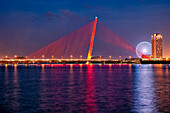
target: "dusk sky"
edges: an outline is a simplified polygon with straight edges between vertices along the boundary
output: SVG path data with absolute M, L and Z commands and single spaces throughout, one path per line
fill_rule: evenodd
M 151 42 L 151 35 L 155 33 L 160 33 L 163 35 L 164 51 L 164 57 L 170 57 L 170 51 L 169 53 L 170 45 L 170 0 L 26 0 L 0 0 L 0 57 L 2 58 L 7 55 L 9 56 L 13 56 L 16 54 L 19 56 L 25 56 L 39 49 L 76 30 L 94 20 L 94 16 L 98 16 L 98 20 L 122 38 L 135 47 L 142 41 L 147 41 Z

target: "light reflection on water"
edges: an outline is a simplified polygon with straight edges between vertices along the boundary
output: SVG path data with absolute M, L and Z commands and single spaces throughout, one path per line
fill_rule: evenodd
M 96 102 L 95 104 L 96 101 L 95 98 L 96 100 L 95 93 L 96 91 L 94 85 L 95 80 L 94 82 L 94 78 L 93 75 L 94 77 L 93 72 L 93 67 L 92 66 L 94 65 L 87 65 L 87 88 L 86 92 L 87 90 L 86 94 L 87 92 L 86 96 L 86 100 L 87 108 L 86 107 L 87 113 L 93 112 L 93 113 L 97 112 L 96 106 Z
M 43 64 L 41 65 L 8 65 L 0 66 L 0 111 L 5 112 L 63 112 L 67 113 L 70 112 L 85 112 L 89 113 L 94 112 L 140 112 L 140 113 L 145 112 L 149 113 L 158 112 L 170 112 L 169 105 L 170 107 L 170 73 L 170 65 L 162 65 L 158 64 L 152 65 L 151 64 L 145 65 L 137 65 L 130 64 L 112 65 L 113 64 L 99 65 L 65 64 L 58 64 L 60 65 L 52 64 Z
M 12 104 L 13 108 L 14 109 L 18 110 L 16 111 L 19 112 L 19 101 L 18 103 L 19 99 L 19 85 L 18 81 L 19 83 L 18 78 L 17 66 L 15 63 L 14 68 L 13 77 L 14 75 L 13 82 L 13 87 L 14 85 L 13 91 L 13 95 L 12 93 L 13 97 L 12 102 L 13 100 Z
M 134 109 L 136 112 L 145 113 L 156 113 L 157 111 L 156 106 L 155 93 L 155 89 L 154 74 L 153 70 L 149 68 L 152 68 L 151 65 L 145 65 L 142 67 L 146 68 L 141 72 L 138 72 L 141 70 L 137 70 L 135 71 L 134 82 Z

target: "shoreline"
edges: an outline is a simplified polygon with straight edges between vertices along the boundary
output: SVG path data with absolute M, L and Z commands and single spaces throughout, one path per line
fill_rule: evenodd
M 170 61 L 168 60 L 163 61 L 165 60 L 163 60 L 157 61 L 159 60 L 151 61 L 147 60 L 135 59 L 131 60 L 131 59 L 126 60 L 112 59 L 90 59 L 92 60 L 84 59 L 1 59 L 0 61 L 0 65 L 11 64 L 87 64 L 87 62 L 90 64 L 170 64 Z

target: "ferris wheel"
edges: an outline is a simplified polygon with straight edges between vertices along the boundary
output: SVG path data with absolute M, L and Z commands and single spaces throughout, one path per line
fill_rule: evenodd
M 144 54 L 146 56 L 150 56 L 151 54 L 151 43 L 150 43 L 146 41 L 142 41 L 144 42 L 140 42 L 136 47 L 136 53 L 139 58 L 141 58 Z

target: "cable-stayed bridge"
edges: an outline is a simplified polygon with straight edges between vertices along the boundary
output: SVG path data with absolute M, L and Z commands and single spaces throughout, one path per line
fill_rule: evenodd
M 93 55 L 94 40 L 97 39 L 98 39 L 116 47 L 124 49 L 124 50 L 129 52 L 135 54 L 136 49 L 131 45 L 127 42 L 121 38 L 100 22 L 97 21 L 97 17 L 95 17 L 95 20 L 86 25 L 58 40 L 46 46 L 39 50 L 28 55 L 28 58 L 32 59 L 49 58 L 65 59 L 72 58 L 84 58 L 91 59 L 91 58 Z
M 95 20 L 82 27 L 75 31 L 44 47 L 34 52 L 29 55 L 24 59 L 20 59 L 16 58 L 12 59 L 2 59 L 1 58 L 0 63 L 34 63 L 92 63 L 116 63 L 127 62 L 122 60 L 121 61 L 121 56 L 119 56 L 119 59 L 112 59 L 110 55 L 108 59 L 105 59 L 101 58 L 101 56 L 97 59 L 92 59 L 95 39 L 99 39 L 101 41 L 113 46 L 120 48 L 129 53 L 134 54 L 136 53 L 136 49 L 130 44 L 126 41 L 121 38 L 104 25 L 101 22 L 97 21 L 97 17 L 95 17 Z M 134 60 L 130 60 L 129 63 L 138 63 L 139 61 Z

